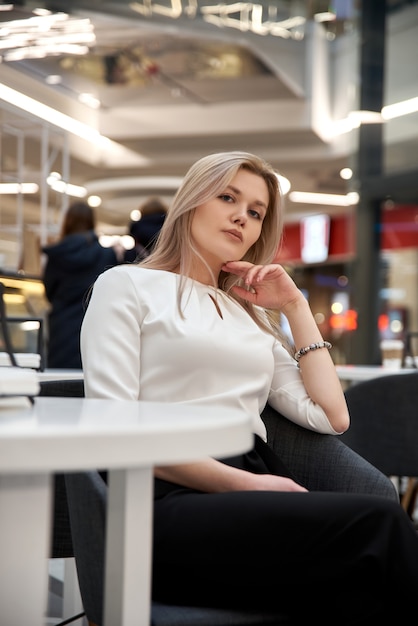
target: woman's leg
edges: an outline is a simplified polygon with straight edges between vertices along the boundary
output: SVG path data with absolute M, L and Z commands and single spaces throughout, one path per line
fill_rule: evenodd
M 298 618 L 307 615 L 340 624 L 360 624 L 363 616 L 375 617 L 394 615 L 399 620 L 404 598 L 418 590 L 418 538 L 415 530 L 398 503 L 379 497 L 334 493 L 236 492 L 220 494 L 198 494 L 186 490 L 155 501 L 153 592 L 155 599 L 178 604 L 270 608 L 289 610 Z

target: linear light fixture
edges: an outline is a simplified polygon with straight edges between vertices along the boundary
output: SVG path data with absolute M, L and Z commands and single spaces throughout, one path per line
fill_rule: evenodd
M 47 122 L 68 132 L 91 142 L 104 148 L 112 146 L 113 142 L 95 129 L 56 110 L 49 106 L 42 103 L 3 84 L 0 84 L 0 99 Z
M 350 112 L 347 117 L 334 122 L 333 127 L 333 134 L 338 135 L 346 133 L 360 127 L 361 124 L 368 124 L 383 123 L 388 120 L 418 112 L 418 96 L 407 100 L 397 102 L 383 107 L 380 112 L 361 110 Z
M 50 107 L 5 85 L 0 83 L 0 99 L 18 108 L 63 130 L 81 138 L 93 144 L 94 148 L 101 150 L 101 159 L 103 163 L 108 159 L 116 161 L 117 159 L 120 167 L 122 162 L 125 158 L 132 166 L 138 167 L 142 167 L 149 164 L 149 159 L 127 148 L 103 135 L 96 129 Z
M 182 177 L 172 176 L 132 176 L 130 177 L 118 177 L 92 180 L 85 183 L 85 185 L 89 194 L 102 193 L 108 191 L 123 190 L 124 192 L 133 190 L 135 191 L 142 190 L 159 189 L 160 191 L 165 190 L 172 192 L 176 191 L 182 181 Z
M 83 198 L 87 196 L 87 191 L 85 187 L 80 186 L 68 183 L 62 180 L 58 180 L 48 183 L 52 190 L 70 196 L 79 198 Z
M 333 127 L 333 135 L 339 135 L 347 133 L 359 127 L 363 124 L 381 124 L 385 121 L 381 113 L 373 111 L 363 110 L 359 110 L 355 111 L 351 111 L 346 118 L 334 122 Z
M 384 106 L 382 109 L 382 117 L 386 120 L 391 119 L 413 113 L 418 111 L 418 96 L 413 98 L 389 105 Z
M 36 9 L 32 12 L 27 12 L 21 10 L 15 11 L 14 5 L 10 3 L 7 7 L 11 12 L 11 19 L 0 24 L 0 61 L 15 61 L 25 59 L 40 58 L 65 54 L 72 55 L 83 55 L 88 53 L 90 46 L 94 46 L 96 39 L 93 26 L 88 18 L 77 18 L 62 12 L 53 13 L 46 9 Z M 17 14 L 18 19 L 13 19 Z
M 251 32 L 261 35 L 270 35 L 285 38 L 301 39 L 304 35 L 298 29 L 306 24 L 306 17 L 298 15 L 283 19 L 277 17 L 277 8 L 274 3 L 265 5 L 258 3 L 243 1 L 237 1 L 230 4 L 222 2 L 211 5 L 204 3 L 200 5 L 198 0 L 191 1 L 173 0 L 166 7 L 164 3 L 151 0 L 144 2 L 130 2 L 129 7 L 134 11 L 149 18 L 153 15 L 162 15 L 173 19 L 177 19 L 184 15 L 193 20 L 199 12 L 204 21 L 221 28 L 231 28 L 246 32 Z
M 295 203 L 314 204 L 336 206 L 351 206 L 357 204 L 359 200 L 359 194 L 356 192 L 351 192 L 345 195 L 337 194 L 331 194 L 308 192 L 292 191 L 289 195 L 289 200 Z
M 39 191 L 39 186 L 35 183 L 0 183 L 0 194 L 3 195 L 31 194 L 35 194 Z

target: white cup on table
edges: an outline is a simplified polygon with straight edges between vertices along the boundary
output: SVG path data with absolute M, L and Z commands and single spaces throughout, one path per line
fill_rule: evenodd
M 380 342 L 381 355 L 383 367 L 389 369 L 400 369 L 402 365 L 404 349 L 404 342 L 399 339 L 385 339 Z

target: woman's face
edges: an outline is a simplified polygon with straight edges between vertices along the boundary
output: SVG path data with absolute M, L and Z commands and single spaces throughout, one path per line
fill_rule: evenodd
M 191 230 L 194 245 L 214 272 L 219 272 L 222 265 L 227 261 L 240 260 L 259 238 L 269 202 L 269 197 L 267 185 L 263 178 L 242 168 L 225 189 L 214 198 L 196 208 L 193 216 Z

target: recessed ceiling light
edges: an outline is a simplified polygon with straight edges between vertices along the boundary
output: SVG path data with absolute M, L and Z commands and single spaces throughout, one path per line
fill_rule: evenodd
M 342 168 L 339 173 L 341 178 L 345 180 L 349 180 L 352 178 L 353 172 L 351 168 L 345 167 L 347 168 Z
M 45 82 L 50 85 L 56 85 L 61 83 L 62 81 L 62 76 L 53 74 L 50 75 L 49 75 L 45 78 Z
M 94 109 L 99 109 L 101 105 L 101 104 L 100 100 L 93 95 L 89 93 L 80 93 L 78 97 L 78 100 L 82 103 Z
M 96 195 L 90 195 L 87 200 L 88 205 L 93 208 L 97 208 L 98 207 L 102 204 L 102 200 L 100 196 Z

